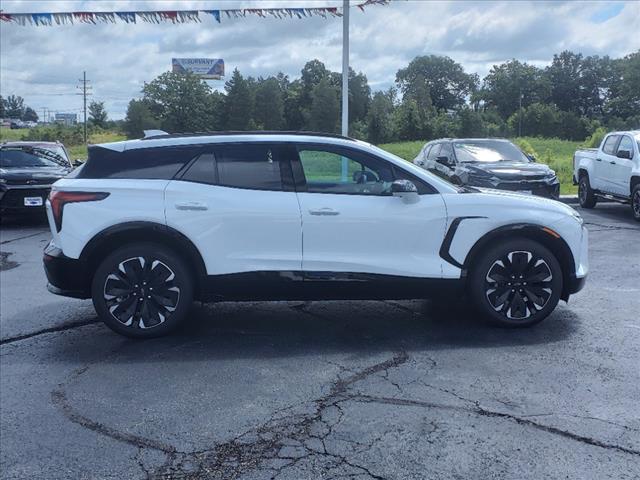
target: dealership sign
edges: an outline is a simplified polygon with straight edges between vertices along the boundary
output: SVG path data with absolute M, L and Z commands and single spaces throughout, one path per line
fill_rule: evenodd
M 172 72 L 182 73 L 191 72 L 199 76 L 204 79 L 221 79 L 224 75 L 224 63 L 223 59 L 195 58 L 172 58 Z

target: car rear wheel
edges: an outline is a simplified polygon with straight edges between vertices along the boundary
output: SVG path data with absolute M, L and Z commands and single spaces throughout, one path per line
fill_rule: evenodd
M 640 221 L 640 183 L 635 185 L 632 191 L 631 200 L 631 205 L 634 218 L 636 221 Z
M 175 329 L 186 316 L 193 299 L 193 282 L 189 270 L 183 260 L 171 250 L 159 245 L 148 243 L 140 243 L 121 248 L 112 253 L 100 264 L 95 273 L 92 284 L 92 298 L 97 313 L 107 326 L 118 333 L 134 338 L 148 338 L 162 336 Z
M 594 208 L 597 202 L 597 199 L 593 190 L 591 189 L 588 175 L 581 175 L 578 186 L 578 196 L 579 202 L 581 207 L 591 209 L 589 208 Z
M 471 298 L 477 309 L 483 316 L 495 324 L 506 327 L 526 327 L 540 322 L 554 310 L 560 298 L 563 282 L 562 273 L 558 260 L 546 247 L 534 241 L 523 238 L 506 241 L 481 253 L 480 259 L 473 268 L 469 277 Z

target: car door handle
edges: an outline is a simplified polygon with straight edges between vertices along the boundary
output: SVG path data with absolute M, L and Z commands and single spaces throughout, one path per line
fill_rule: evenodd
M 339 212 L 330 208 L 326 207 L 325 208 L 315 209 L 309 210 L 310 215 L 321 216 L 334 216 L 339 215 Z
M 185 202 L 179 202 L 175 204 L 176 210 L 191 211 L 201 211 L 208 210 L 208 207 L 206 203 L 194 201 L 189 201 Z
M 596 161 L 602 161 L 602 159 L 600 158 L 596 158 Z
M 614 165 L 617 163 L 614 161 L 609 162 Z

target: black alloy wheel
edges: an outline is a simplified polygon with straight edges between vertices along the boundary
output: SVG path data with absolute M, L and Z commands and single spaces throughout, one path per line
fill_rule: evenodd
M 487 299 L 496 312 L 500 313 L 510 320 L 526 320 L 538 311 L 542 310 L 551 297 L 553 276 L 550 268 L 546 261 L 529 251 L 514 251 L 493 262 L 485 278 L 485 292 Z
M 636 221 L 640 221 L 640 184 L 637 184 L 633 189 L 632 194 L 631 203 L 633 215 Z
M 578 199 L 581 207 L 591 209 L 589 208 L 594 208 L 597 202 L 597 199 L 593 191 L 590 186 L 589 178 L 585 173 L 579 178 L 578 191 Z
M 185 317 L 192 301 L 193 295 L 192 279 L 189 270 L 181 259 L 173 252 L 160 245 L 148 244 L 135 244 L 120 249 L 107 257 L 97 269 L 92 283 L 92 295 L 95 308 L 101 318 L 109 327 L 117 332 L 128 336 L 140 338 L 153 337 L 164 335 L 177 326 Z
M 521 327 L 533 325 L 547 317 L 557 305 L 562 292 L 563 276 L 558 260 L 546 247 L 535 241 L 525 238 L 515 238 L 510 240 L 502 241 L 496 245 L 480 253 L 468 277 L 468 288 L 473 302 L 478 310 L 485 318 L 498 325 L 508 327 Z

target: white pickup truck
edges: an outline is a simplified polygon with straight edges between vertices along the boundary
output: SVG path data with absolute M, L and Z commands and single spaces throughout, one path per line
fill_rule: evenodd
M 574 169 L 573 180 L 579 187 L 578 195 L 580 204 L 583 208 L 594 208 L 599 198 L 606 198 L 631 204 L 633 214 L 635 219 L 640 221 L 640 130 L 609 133 L 603 140 L 599 148 L 595 149 L 580 149 L 575 152 L 573 162 Z

